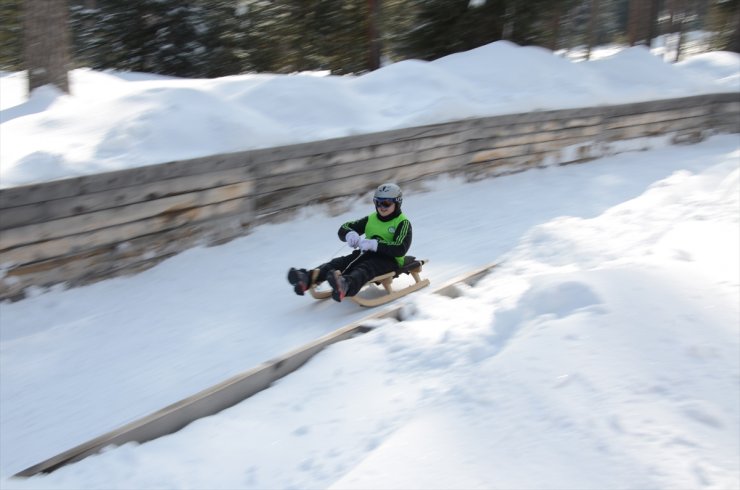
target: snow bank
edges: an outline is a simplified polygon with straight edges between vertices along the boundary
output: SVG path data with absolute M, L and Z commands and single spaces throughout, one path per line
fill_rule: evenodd
M 684 66 L 667 64 L 642 47 L 628 49 L 595 61 L 575 63 L 541 48 L 521 47 L 502 40 L 464 53 L 458 53 L 430 62 L 414 60 L 403 61 L 359 77 L 296 75 L 245 75 L 196 80 L 77 69 L 71 72 L 71 96 L 50 95 L 48 90 L 37 91 L 26 101 L 21 88 L 24 81 L 20 74 L 7 74 L 0 78 L 0 118 L 3 143 L 0 147 L 0 188 L 177 160 L 449 121 L 462 118 L 623 103 L 727 91 L 737 86 L 739 55 L 728 53 L 709 53 Z

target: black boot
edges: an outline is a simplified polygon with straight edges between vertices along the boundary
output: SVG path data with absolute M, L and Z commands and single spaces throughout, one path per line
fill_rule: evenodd
M 311 282 L 310 273 L 305 269 L 299 269 L 291 268 L 288 273 L 288 280 L 290 284 L 294 286 L 294 290 L 296 294 L 300 295 L 304 295 L 305 291 L 311 287 Z
M 340 272 L 336 270 L 332 270 L 327 274 L 327 279 L 332 288 L 332 298 L 336 301 L 341 302 L 344 298 L 349 288 L 348 279 L 343 276 Z

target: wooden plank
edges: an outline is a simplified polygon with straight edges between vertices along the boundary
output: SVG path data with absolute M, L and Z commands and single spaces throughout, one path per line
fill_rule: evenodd
M 451 134 L 476 123 L 476 120 L 464 120 L 411 128 L 403 128 L 373 133 L 323 140 L 314 142 L 250 151 L 250 164 L 257 165 L 293 158 L 314 157 L 342 151 L 353 151 L 368 147 L 385 145 L 390 143 L 407 141 L 439 135 Z
M 712 129 L 718 132 L 729 133 L 740 133 L 740 114 L 719 114 L 719 113 L 711 116 L 708 126 Z
M 466 166 L 463 172 L 468 181 L 474 181 L 494 177 L 516 173 L 534 168 L 547 166 L 548 155 L 544 154 L 537 154 L 490 161 L 478 162 L 474 165 Z M 553 158 L 551 160 L 555 161 L 557 159 Z
M 474 270 L 462 274 L 450 280 L 441 286 L 434 290 L 434 294 L 436 294 L 452 298 L 457 298 L 462 294 L 461 291 L 460 286 L 465 285 L 469 287 L 473 287 L 482 279 L 489 274 L 492 270 L 501 265 L 501 262 L 493 262 L 480 267 Z
M 165 217 L 186 213 L 191 209 L 219 202 L 230 201 L 248 196 L 252 188 L 252 182 L 242 182 L 196 192 L 192 192 L 94 212 L 81 214 L 46 222 L 6 229 L 0 236 L 0 251 L 27 244 L 94 231 L 137 221 L 156 216 Z
M 414 152 L 416 146 L 414 141 L 405 141 L 397 143 L 391 143 L 381 146 L 331 152 L 316 156 L 291 158 L 283 161 L 259 166 L 254 169 L 255 177 L 262 178 L 272 176 L 281 176 L 294 173 L 313 171 L 323 168 L 365 161 L 377 160 L 386 157 L 394 157 L 399 154 Z
M 258 196 L 273 193 L 280 190 L 288 191 L 314 184 L 322 183 L 356 175 L 382 171 L 387 169 L 464 154 L 465 150 L 463 145 L 452 146 L 440 148 L 435 152 L 428 151 L 412 153 L 404 153 L 356 161 L 345 164 L 328 167 L 319 167 L 314 169 L 282 175 L 278 175 L 260 178 L 257 186 L 258 192 L 254 193 Z M 328 198 L 333 196 L 322 193 L 316 198 Z
M 596 138 L 602 131 L 602 127 L 582 127 L 553 131 L 518 135 L 514 135 L 497 138 L 469 140 L 466 145 L 467 151 L 489 151 L 502 149 L 512 147 L 518 147 L 525 146 L 530 144 L 554 141 L 571 141 L 575 139 L 587 140 Z
M 503 147 L 491 150 L 477 151 L 471 154 L 469 158 L 469 163 L 475 163 L 484 161 L 499 160 L 528 154 L 530 145 L 520 145 L 518 146 L 513 146 Z
M 249 167 L 249 152 L 234 154 L 215 155 L 188 160 L 164 163 L 59 180 L 37 184 L 0 189 L 0 209 L 88 194 L 141 185 L 147 183 L 220 171 L 234 168 Z
M 709 113 L 707 106 L 687 109 L 666 111 L 641 114 L 617 116 L 606 119 L 603 124 L 604 128 L 608 130 L 625 127 L 636 127 L 653 123 L 684 119 L 696 117 L 705 116 Z
M 0 298 L 13 299 L 22 299 L 24 289 L 30 286 L 48 287 L 65 282 L 70 288 L 95 282 L 112 277 L 136 273 L 151 267 L 178 253 L 198 245 L 215 245 L 245 235 L 251 227 L 252 218 L 246 219 L 241 214 L 224 216 L 190 224 L 162 232 L 130 239 L 123 244 L 109 244 L 62 256 L 57 256 L 43 260 L 8 268 L 0 279 Z
M 19 265 L 65 255 L 76 253 L 106 245 L 124 243 L 134 238 L 173 229 L 199 221 L 230 215 L 251 215 L 251 199 L 241 198 L 203 206 L 169 211 L 153 217 L 87 232 L 30 244 L 0 252 L 0 264 Z
M 92 193 L 12 207 L 1 210 L 0 230 L 72 216 L 151 200 L 243 182 L 251 182 L 249 168 L 240 168 L 200 175 L 190 176 L 155 182 L 148 182 L 138 186 L 131 186 L 104 192 Z
M 321 202 L 340 197 L 361 195 L 375 188 L 379 181 L 391 180 L 393 169 L 389 169 L 384 171 L 350 176 L 299 187 L 287 192 L 280 190 L 273 192 L 256 195 L 256 200 L 258 212 L 258 217 L 282 212 L 306 205 L 308 203 L 317 204 Z
M 626 115 L 635 115 L 665 111 L 678 110 L 688 108 L 705 107 L 713 101 L 718 100 L 727 101 L 732 100 L 733 96 L 730 92 L 725 94 L 707 94 L 694 96 L 674 98 L 624 104 L 605 106 L 603 108 L 605 117 L 616 117 Z M 736 101 L 738 97 L 737 94 L 734 96 Z
M 367 162 L 358 162 L 357 172 L 333 172 L 322 176 L 318 173 L 304 173 L 294 176 L 288 176 L 278 179 L 260 180 L 258 187 L 261 192 L 255 194 L 259 214 L 269 214 L 303 205 L 310 202 L 314 203 L 342 196 L 348 196 L 369 191 L 380 182 L 390 180 L 414 180 L 413 172 L 418 172 L 421 177 L 460 170 L 468 161 L 467 153 L 422 161 L 418 161 L 408 158 L 408 164 L 397 165 L 398 161 L 388 160 L 386 165 L 371 165 Z
M 707 116 L 696 116 L 679 119 L 649 123 L 642 125 L 605 129 L 603 136 L 604 141 L 619 141 L 652 136 L 666 135 L 675 132 L 693 129 L 710 129 L 712 126 Z
M 365 160 L 353 161 L 346 164 L 320 168 L 288 174 L 261 178 L 259 182 L 257 196 L 273 193 L 280 190 L 292 190 L 314 184 L 350 177 L 356 175 L 378 172 L 393 168 L 428 162 L 437 162 L 445 158 L 450 158 L 462 155 L 468 151 L 465 145 L 459 144 L 411 153 L 392 154 L 386 157 L 378 157 Z M 317 199 L 333 197 L 324 193 L 316 193 Z
M 546 137 L 544 135 L 552 134 L 554 138 L 558 138 L 561 133 L 568 134 L 580 130 L 583 132 L 596 130 L 596 128 L 600 128 L 604 118 L 598 117 L 594 117 L 587 119 L 583 118 L 569 119 L 555 119 L 540 121 L 535 123 L 519 124 L 514 124 L 506 126 L 494 126 L 482 127 L 469 131 L 465 138 L 469 140 L 520 138 L 535 137 Z
M 737 114 L 740 113 L 740 101 L 730 101 L 732 102 L 718 103 L 713 103 L 712 106 L 711 114 L 734 114 L 737 118 Z
M 596 142 L 594 139 L 586 139 L 578 137 L 569 139 L 553 140 L 535 143 L 529 145 L 529 153 L 548 153 L 556 150 L 560 150 L 568 148 L 573 148 L 579 145 L 590 145 Z

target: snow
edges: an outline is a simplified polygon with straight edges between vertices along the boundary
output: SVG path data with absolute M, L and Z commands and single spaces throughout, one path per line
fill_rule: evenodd
M 289 266 L 312 267 L 350 249 L 334 238 L 340 223 L 371 212 L 369 195 L 346 201 L 340 213 L 309 203 L 293 221 L 257 226 L 250 235 L 216 247 L 191 249 L 139 274 L 74 289 L 39 290 L 20 303 L 0 303 L 0 486 L 4 489 L 265 488 L 734 489 L 740 484 L 740 137 L 722 134 L 692 146 L 668 146 L 663 139 L 641 140 L 639 149 L 583 164 L 541 169 L 473 183 L 445 176 L 406 190 L 404 209 L 415 227 L 411 254 L 430 259 L 423 273 L 433 285 L 402 300 L 402 321 L 382 320 L 368 334 L 335 344 L 268 389 L 217 415 L 199 420 L 179 432 L 144 444 L 126 444 L 45 475 L 25 480 L 10 479 L 14 473 L 284 353 L 371 313 L 350 302 L 317 301 L 294 295 L 284 276 Z M 592 62 L 572 63 L 539 49 L 496 43 L 427 64 L 410 60 L 361 77 L 247 75 L 213 80 L 188 80 L 76 70 L 71 97 L 43 88 L 24 103 L 18 73 L 0 77 L 3 186 L 201 155 L 479 115 L 738 90 L 738 56 L 712 52 L 671 66 L 638 48 Z M 453 300 L 430 292 L 459 274 L 492 262 L 500 262 L 493 272 Z
M 45 86 L 24 99 L 25 77 L 19 73 L 5 73 L 0 79 L 0 122 L 2 129 L 0 151 L 0 188 L 191 158 L 435 123 L 465 118 L 531 111 L 625 103 L 738 90 L 740 86 L 738 53 L 710 52 L 677 64 L 667 63 L 644 47 L 624 49 L 607 56 L 595 55 L 593 61 L 575 62 L 540 47 L 523 47 L 501 41 L 429 62 L 409 59 L 361 76 L 338 76 L 304 73 L 290 75 L 254 74 L 196 80 L 78 69 L 71 72 L 71 96 Z

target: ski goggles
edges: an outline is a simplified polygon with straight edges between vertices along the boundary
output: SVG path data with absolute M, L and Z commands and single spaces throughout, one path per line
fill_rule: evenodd
M 396 200 L 394 199 L 379 199 L 375 198 L 374 201 L 376 207 L 386 209 L 390 207 L 395 204 L 396 204 Z

